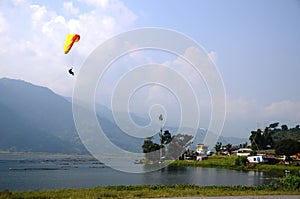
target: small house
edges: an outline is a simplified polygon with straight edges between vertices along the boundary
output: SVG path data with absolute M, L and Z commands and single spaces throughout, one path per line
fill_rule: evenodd
M 249 156 L 252 150 L 249 148 L 240 148 L 239 150 L 238 148 L 237 155 L 238 156 Z

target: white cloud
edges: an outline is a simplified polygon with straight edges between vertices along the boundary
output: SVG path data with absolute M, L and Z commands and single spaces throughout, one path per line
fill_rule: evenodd
M 39 25 L 37 24 L 41 22 L 42 22 L 43 18 L 47 13 L 47 11 L 45 7 L 45 6 L 34 5 L 30 5 L 30 9 L 31 8 L 33 12 L 32 17 L 32 24 L 35 26 Z
M 109 0 L 78 0 L 92 6 L 98 6 L 96 7 L 106 8 L 108 6 L 109 2 Z
M 101 42 L 110 37 L 133 26 L 137 16 L 122 3 L 116 0 L 92 1 L 93 0 L 66 2 L 61 2 L 61 5 L 56 5 L 56 8 L 47 6 L 37 2 L 33 4 L 26 0 L 2 1 L 0 7 L 0 42 L 1 46 L 0 51 L 0 77 L 6 77 L 20 79 L 41 85 L 49 87 L 60 94 L 65 95 L 71 95 L 75 79 L 68 75 L 67 70 L 70 65 L 74 65 L 75 73 L 79 71 L 80 66 L 84 60 Z M 77 44 L 68 55 L 64 55 L 63 50 L 63 45 L 66 35 L 73 32 L 81 34 L 81 42 Z M 84 4 L 93 5 L 93 6 L 84 6 Z M 83 5 L 83 9 L 78 6 Z M 64 13 L 60 13 L 63 9 Z
M 280 120 L 281 118 L 285 118 L 288 120 L 296 122 L 296 121 L 300 122 L 300 102 L 296 102 L 289 100 L 283 100 L 283 101 L 271 103 L 271 104 L 264 108 L 264 112 L 266 117 L 274 118 L 274 116 L 277 116 Z
M 8 30 L 8 24 L 2 13 L 0 11 L 0 34 L 6 33 Z
M 25 0 L 12 0 L 12 1 L 15 5 L 25 2 Z
M 73 3 L 71 2 L 64 2 L 63 5 L 64 9 L 66 14 L 75 15 L 79 13 L 79 9 L 74 7 Z
M 246 99 L 242 97 L 239 97 L 239 98 L 231 100 L 228 101 L 227 107 L 227 111 L 229 115 L 236 117 L 243 118 L 247 118 L 251 115 L 258 115 L 262 112 L 262 108 L 258 101 L 254 99 Z
M 249 137 L 250 131 L 259 128 L 263 128 L 267 126 L 273 122 L 279 122 L 281 126 L 281 124 L 287 124 L 290 128 L 300 123 L 300 102 L 298 101 L 284 100 L 276 102 L 271 102 L 267 104 L 263 104 L 256 99 L 248 99 L 242 97 L 235 99 L 229 99 L 227 109 L 227 116 L 224 129 L 224 133 L 227 135 L 246 137 Z
M 227 112 L 229 117 L 236 119 L 243 119 L 241 118 L 252 120 L 253 118 L 257 122 L 262 124 L 274 121 L 286 122 L 291 121 L 296 122 L 300 122 L 300 102 L 288 100 L 284 100 L 277 102 L 272 102 L 267 104 L 263 104 L 255 99 L 248 99 L 241 97 L 240 98 L 228 100 Z

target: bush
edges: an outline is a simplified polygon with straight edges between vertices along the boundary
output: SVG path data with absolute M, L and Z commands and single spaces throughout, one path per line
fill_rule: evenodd
M 238 156 L 235 161 L 235 166 L 246 166 L 247 162 L 248 161 L 246 156 Z
M 250 153 L 250 156 L 256 156 L 257 155 L 257 151 L 256 150 L 252 150 Z
M 280 181 L 283 187 L 290 190 L 300 189 L 300 177 L 295 175 L 291 175 L 289 174 L 284 177 L 280 179 Z
M 10 198 L 12 194 L 8 189 L 4 189 L 4 190 L 0 192 L 0 199 L 3 199 Z

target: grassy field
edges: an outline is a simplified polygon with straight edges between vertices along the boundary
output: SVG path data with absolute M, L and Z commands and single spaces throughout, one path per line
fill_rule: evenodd
M 294 174 L 298 174 L 300 171 L 300 166 L 292 165 L 288 165 L 274 164 L 276 165 L 268 164 L 263 164 L 245 165 L 247 166 L 240 165 L 236 165 L 236 160 L 238 157 L 234 155 L 231 156 L 211 156 L 207 159 L 209 160 L 199 161 L 189 161 L 177 160 L 171 163 L 171 166 L 197 166 L 201 167 L 220 168 L 230 169 L 243 170 L 249 170 L 247 171 L 253 170 L 258 171 L 271 172 L 283 174 L 287 170 Z
M 78 198 L 82 199 L 95 198 L 136 198 L 169 197 L 176 197 L 199 196 L 226 196 L 265 195 L 299 195 L 300 193 L 299 189 L 289 188 L 281 186 L 276 185 L 262 186 L 248 187 L 244 186 L 210 186 L 206 187 L 193 185 L 149 185 L 145 186 L 117 186 L 99 187 L 91 189 L 68 189 L 58 190 L 44 191 L 22 192 L 10 192 L 7 190 L 2 191 L 0 194 L 0 199 L 9 198 L 7 199 L 36 198 L 54 199 L 67 198 L 72 199 Z
M 211 156 L 207 159 L 209 160 L 197 161 L 191 161 L 177 160 L 171 163 L 171 166 L 192 166 L 207 167 L 220 168 L 233 169 L 235 166 L 235 162 L 236 156 Z

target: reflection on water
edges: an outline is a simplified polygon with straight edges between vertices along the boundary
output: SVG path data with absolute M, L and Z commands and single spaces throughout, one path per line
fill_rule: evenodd
M 277 177 L 266 173 L 253 171 L 249 172 L 212 168 L 190 167 L 167 167 L 157 171 L 139 174 L 134 174 L 126 173 L 114 170 L 106 166 L 95 159 L 91 156 L 85 155 L 70 155 L 36 154 L 0 154 L 0 190 L 6 189 L 15 190 L 57 189 L 62 188 L 86 188 L 99 186 L 116 185 L 132 185 L 155 184 L 194 184 L 206 186 L 215 185 L 244 185 L 249 186 L 267 184 L 271 182 L 271 178 Z M 146 165 L 140 164 L 141 169 Z
M 276 182 L 274 178 L 278 177 L 273 175 L 261 172 L 251 171 L 249 172 L 223 169 L 213 168 L 189 167 L 168 167 L 163 169 L 159 172 L 155 172 L 155 175 L 149 175 L 147 174 L 143 175 L 146 184 L 157 182 L 161 184 L 195 184 L 205 186 L 211 186 L 215 185 L 220 186 L 222 185 L 227 186 L 241 185 L 250 186 L 268 184 L 272 182 Z

